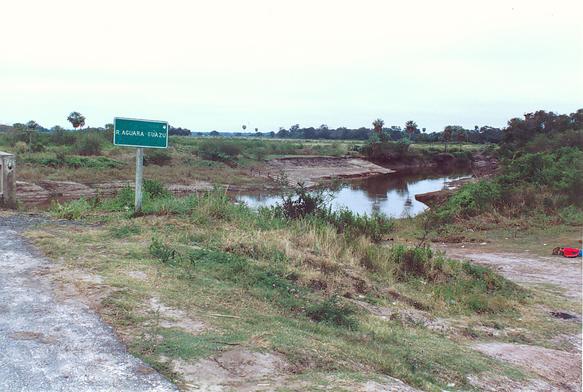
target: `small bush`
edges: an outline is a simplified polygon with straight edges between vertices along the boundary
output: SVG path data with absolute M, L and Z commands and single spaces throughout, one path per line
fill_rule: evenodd
M 172 159 L 171 155 L 169 151 L 165 149 L 152 149 L 147 151 L 144 155 L 144 165 L 146 166 L 154 164 L 154 165 L 163 166 L 167 165 L 171 163 Z
M 214 220 L 223 220 L 228 221 L 232 219 L 242 207 L 232 204 L 225 190 L 216 187 L 213 191 L 208 192 L 196 198 L 193 207 L 193 215 L 199 223 L 210 223 Z
M 282 202 L 277 204 L 272 210 L 275 217 L 292 220 L 299 219 L 308 218 L 313 220 L 317 223 L 329 224 L 335 227 L 338 233 L 344 233 L 347 237 L 352 238 L 362 236 L 366 236 L 374 242 L 378 242 L 384 239 L 394 228 L 394 221 L 385 215 L 380 213 L 373 213 L 371 216 L 356 214 L 347 209 L 342 209 L 338 211 L 332 211 L 328 204 L 330 196 L 321 190 L 310 190 L 301 183 L 292 189 L 291 193 L 282 196 Z
M 176 254 L 176 250 L 175 250 L 154 237 L 149 247 L 149 251 L 152 256 L 158 259 L 163 263 L 168 264 L 166 263 L 171 263 L 175 261 Z
M 288 219 L 299 219 L 309 215 L 324 211 L 326 208 L 326 197 L 322 191 L 316 191 L 310 192 L 306 186 L 302 183 L 298 183 L 291 194 L 284 195 L 282 198 L 282 203 L 277 205 L 276 208 L 280 210 L 284 217 Z
M 211 140 L 205 140 L 200 143 L 198 147 L 198 155 L 202 158 L 208 160 L 226 162 L 230 162 L 236 159 L 241 152 L 242 148 L 240 142 L 233 140 L 229 140 L 213 139 Z
M 407 280 L 411 278 L 422 278 L 433 282 L 446 279 L 448 274 L 446 271 L 446 265 L 445 260 L 441 257 L 435 257 L 431 249 L 427 247 L 420 247 L 410 248 L 400 245 L 395 245 L 390 249 L 391 262 L 397 265 L 397 277 L 401 280 Z
M 309 305 L 306 309 L 306 315 L 311 319 L 317 322 L 323 322 L 355 330 L 358 326 L 358 322 L 354 316 L 356 312 L 353 306 L 341 302 L 337 295 L 335 295 L 319 303 Z
M 87 214 L 92 208 L 91 204 L 87 201 L 82 198 L 81 199 L 72 201 L 62 204 L 58 202 L 53 202 L 50 209 L 51 213 L 60 219 L 77 220 L 81 218 Z
M 164 185 L 158 181 L 154 180 L 146 179 L 143 183 L 143 191 L 152 199 L 162 198 L 166 198 L 172 196 L 172 193 L 166 189 Z
M 268 153 L 267 148 L 263 147 L 258 147 L 254 152 L 254 158 L 259 161 L 260 161 L 264 160 Z
M 15 143 L 14 148 L 16 153 L 20 153 L 20 154 L 24 153 L 28 151 L 28 147 L 27 143 L 22 141 L 19 141 Z
M 105 211 L 128 211 L 134 207 L 135 195 L 134 190 L 130 187 L 125 187 L 118 192 L 114 198 L 106 199 L 101 201 L 98 207 L 99 208 Z
M 66 149 L 62 147 L 59 147 L 55 149 L 55 165 L 57 166 L 61 166 L 65 165 L 67 157 L 67 153 Z
M 378 242 L 384 239 L 386 235 L 390 233 L 394 228 L 394 220 L 381 213 L 374 213 L 370 216 L 357 214 L 347 209 L 342 209 L 336 212 L 327 212 L 323 215 L 326 221 L 334 225 L 337 229 L 339 233 L 344 233 L 349 237 L 355 237 L 363 235 L 369 238 L 374 242 Z

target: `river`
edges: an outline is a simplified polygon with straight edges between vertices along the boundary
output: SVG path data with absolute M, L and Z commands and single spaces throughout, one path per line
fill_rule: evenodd
M 415 195 L 447 188 L 449 182 L 470 177 L 471 173 L 467 170 L 458 171 L 440 172 L 423 170 L 412 173 L 399 172 L 371 177 L 366 179 L 345 182 L 338 185 L 323 187 L 332 198 L 330 203 L 333 209 L 347 208 L 356 213 L 369 215 L 374 212 L 380 212 L 395 218 L 414 216 L 425 210 L 428 206 L 414 199 Z M 242 192 L 235 197 L 238 201 L 243 202 L 253 208 L 257 208 L 261 206 L 271 206 L 281 201 L 279 194 L 255 192 L 246 193 Z

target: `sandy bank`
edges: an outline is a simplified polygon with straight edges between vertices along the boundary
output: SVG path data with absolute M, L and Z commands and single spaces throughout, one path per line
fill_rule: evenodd
M 357 158 L 340 157 L 303 156 L 301 157 L 290 157 L 273 159 L 267 162 L 263 175 L 271 179 L 281 178 L 283 174 L 289 184 L 296 184 L 302 182 L 308 186 L 313 186 L 320 182 L 338 178 L 363 178 L 381 174 L 388 174 L 396 171 L 388 169 L 365 160 Z

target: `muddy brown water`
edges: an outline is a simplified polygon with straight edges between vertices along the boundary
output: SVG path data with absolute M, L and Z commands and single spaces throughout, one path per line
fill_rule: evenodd
M 355 213 L 369 215 L 376 212 L 380 212 L 395 218 L 414 216 L 429 208 L 424 204 L 414 199 L 415 195 L 449 188 L 448 183 L 461 179 L 472 177 L 469 169 L 438 171 L 434 169 L 419 169 L 414 171 L 377 175 L 366 179 L 347 181 L 339 185 L 331 185 L 322 187 L 331 197 L 331 206 L 334 211 L 345 207 Z M 272 206 L 281 201 L 281 195 L 273 192 L 265 192 L 249 191 L 236 194 L 236 199 L 254 208 Z

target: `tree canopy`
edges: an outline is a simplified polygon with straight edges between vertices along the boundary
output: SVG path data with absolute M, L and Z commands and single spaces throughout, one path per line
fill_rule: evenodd
M 86 119 L 81 113 L 74 111 L 75 112 L 71 112 L 67 118 L 67 119 L 72 125 L 75 129 L 80 128 L 81 128 L 85 125 L 85 121 Z

